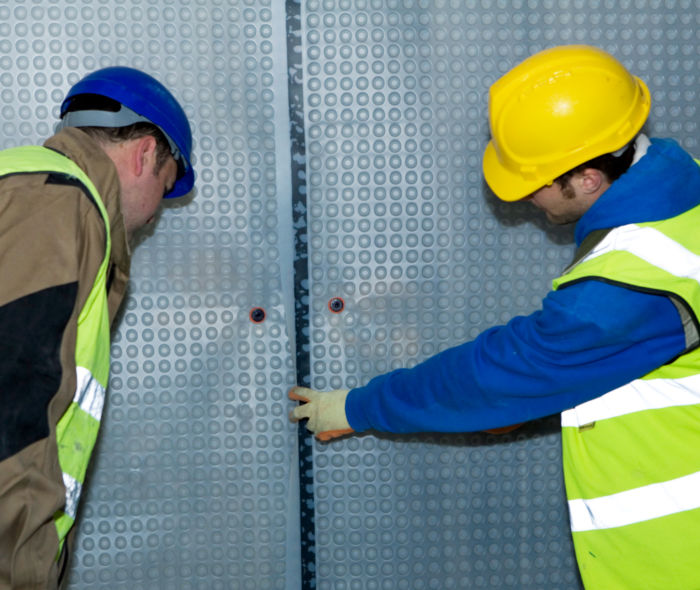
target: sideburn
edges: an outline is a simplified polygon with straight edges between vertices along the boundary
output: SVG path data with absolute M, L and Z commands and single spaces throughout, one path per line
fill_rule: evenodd
M 575 192 L 573 188 L 570 184 L 569 177 L 563 181 L 558 179 L 556 181 L 562 191 L 562 195 L 565 199 L 572 200 L 576 197 Z

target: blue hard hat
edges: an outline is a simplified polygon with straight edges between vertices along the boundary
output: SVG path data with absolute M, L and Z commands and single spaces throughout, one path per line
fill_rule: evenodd
M 175 98 L 158 80 L 139 70 L 127 67 L 108 67 L 96 71 L 84 77 L 70 89 L 61 106 L 60 112 L 61 120 L 57 129 L 64 127 L 121 127 L 140 122 L 149 122 L 158 127 L 164 134 L 170 146 L 172 154 L 178 164 L 178 176 L 173 188 L 165 197 L 170 198 L 184 195 L 191 191 L 194 185 L 195 175 L 191 164 L 192 134 L 186 114 Z M 119 112 L 100 110 L 70 110 L 71 103 L 75 97 L 88 94 L 106 97 L 121 104 Z

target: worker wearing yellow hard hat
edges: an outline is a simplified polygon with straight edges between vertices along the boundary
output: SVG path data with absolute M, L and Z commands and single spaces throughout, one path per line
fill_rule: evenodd
M 489 96 L 489 119 L 492 138 L 484 152 L 483 169 L 486 181 L 497 196 L 506 201 L 519 200 L 576 166 L 593 158 L 622 148 L 638 133 L 646 120 L 650 109 L 649 91 L 642 80 L 632 75 L 610 54 L 594 47 L 573 45 L 542 51 L 521 63 L 492 85 Z
M 400 433 L 427 431 L 460 432 L 500 428 L 561 412 L 563 465 L 572 534 L 581 576 L 586 589 L 631 589 L 684 590 L 700 587 L 700 533 L 700 354 L 700 167 L 675 140 L 649 138 L 641 131 L 650 110 L 650 94 L 645 84 L 607 52 L 589 45 L 553 47 L 528 58 L 492 85 L 489 96 L 491 139 L 484 153 L 483 170 L 488 186 L 504 201 L 532 201 L 553 223 L 575 223 L 576 256 L 534 313 L 488 329 L 472 341 L 450 348 L 410 369 L 400 369 L 375 377 L 361 387 L 324 392 L 296 386 L 289 397 L 304 402 L 292 411 L 292 420 L 308 419 L 307 426 L 321 441 L 370 429 Z

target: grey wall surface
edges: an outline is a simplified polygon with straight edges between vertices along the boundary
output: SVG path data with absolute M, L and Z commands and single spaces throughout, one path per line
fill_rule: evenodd
M 40 142 L 51 134 L 62 96 L 84 73 L 108 65 L 131 65 L 157 76 L 180 98 L 193 124 L 197 192 L 165 207 L 155 231 L 135 248 L 131 289 L 114 339 L 112 372 L 103 430 L 82 505 L 71 571 L 71 588 L 150 590 L 155 588 L 368 590 L 476 588 L 577 589 L 580 585 L 568 532 L 556 417 L 542 419 L 502 438 L 487 434 L 391 436 L 370 433 L 325 444 L 300 442 L 288 419 L 287 388 L 301 380 L 319 389 L 352 387 L 392 368 L 408 367 L 515 315 L 533 312 L 574 251 L 570 228 L 551 229 L 528 205 L 499 203 L 484 185 L 479 166 L 488 135 L 486 114 L 488 85 L 531 53 L 563 43 L 593 43 L 611 52 L 648 84 L 654 100 L 647 133 L 674 137 L 698 155 L 698 0 L 571 0 L 515 1 L 331 0 L 274 1 L 0 0 L 0 147 Z M 253 308 L 266 310 L 263 323 L 250 321 Z M 343 312 L 331 312 L 329 301 L 343 299 Z M 302 468 L 300 489 L 299 450 L 313 468 Z

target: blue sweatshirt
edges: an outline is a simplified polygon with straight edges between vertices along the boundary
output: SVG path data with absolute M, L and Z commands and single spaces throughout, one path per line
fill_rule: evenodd
M 505 325 L 487 329 L 474 340 L 441 352 L 411 369 L 399 369 L 374 378 L 365 386 L 351 390 L 346 401 L 346 413 L 350 426 L 358 432 L 369 429 L 399 433 L 428 431 L 457 432 L 476 431 L 510 425 L 553 414 L 590 400 L 627 383 L 670 361 L 685 349 L 685 337 L 678 312 L 668 298 L 589 280 L 549 293 L 543 300 L 542 309 L 528 316 L 518 316 Z M 654 139 L 646 154 L 606 190 L 577 223 L 575 237 L 578 246 L 591 231 L 672 217 L 700 204 L 700 166 L 672 140 Z

